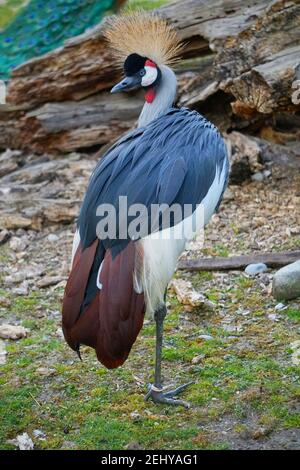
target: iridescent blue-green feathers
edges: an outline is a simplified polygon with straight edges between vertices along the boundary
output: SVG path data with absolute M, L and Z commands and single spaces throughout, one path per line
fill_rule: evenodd
M 123 2 L 116 0 L 31 0 L 26 7 L 22 9 L 16 18 L 0 34 L 0 79 L 8 79 L 13 69 L 24 62 L 30 59 L 44 54 L 62 45 L 65 40 L 74 36 L 81 34 L 86 30 L 94 26 L 101 21 L 104 15 L 113 10 Z

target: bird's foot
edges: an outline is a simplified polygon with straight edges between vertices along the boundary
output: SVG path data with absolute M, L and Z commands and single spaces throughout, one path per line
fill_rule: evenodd
M 172 405 L 178 405 L 183 406 L 188 409 L 190 408 L 190 404 L 183 400 L 177 399 L 173 399 L 188 387 L 194 383 L 193 381 L 187 383 L 176 388 L 176 389 L 164 392 L 164 388 L 159 388 L 152 385 L 149 386 L 149 389 L 145 397 L 146 402 L 150 398 L 156 403 L 160 403 Z

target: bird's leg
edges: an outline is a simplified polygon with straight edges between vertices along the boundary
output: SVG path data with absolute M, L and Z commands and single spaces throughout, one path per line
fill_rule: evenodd
M 165 304 L 163 304 L 154 314 L 156 325 L 156 345 L 155 368 L 155 373 L 154 386 L 158 389 L 162 389 L 161 366 L 162 355 L 163 333 L 163 325 L 165 317 L 167 312 Z
M 175 405 L 181 405 L 187 408 L 191 407 L 188 403 L 182 400 L 176 399 L 172 399 L 184 390 L 193 383 L 193 381 L 178 387 L 174 390 L 166 392 L 163 391 L 161 376 L 161 358 L 162 354 L 163 332 L 163 323 L 167 312 L 165 303 L 156 310 L 154 316 L 156 324 L 156 347 L 155 370 L 155 376 L 154 385 L 150 385 L 149 390 L 145 397 L 145 401 L 151 398 L 154 402 Z

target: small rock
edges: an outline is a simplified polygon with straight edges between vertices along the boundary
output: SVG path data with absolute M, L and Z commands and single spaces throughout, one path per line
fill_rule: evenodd
M 129 443 L 125 446 L 126 451 L 127 450 L 141 450 L 142 448 L 138 442 L 131 442 Z
M 37 287 L 42 288 L 48 287 L 54 285 L 55 285 L 64 280 L 65 279 L 61 276 L 46 276 L 37 282 Z
M 23 238 L 13 237 L 12 237 L 10 241 L 9 245 L 12 250 L 16 252 L 21 252 L 25 250 L 28 244 L 27 243 Z
M 250 276 L 255 276 L 262 273 L 266 272 L 268 268 L 267 267 L 264 263 L 252 263 L 254 264 L 249 264 L 245 269 L 245 273 L 249 275 Z
M 25 281 L 18 287 L 16 287 L 12 289 L 12 293 L 15 295 L 20 296 L 27 296 L 29 291 L 28 283 Z
M 199 334 L 199 338 L 206 340 L 211 340 L 214 338 L 210 335 L 201 334 L 200 336 Z
M 36 371 L 36 373 L 42 376 L 43 376 L 47 377 L 52 376 L 56 373 L 55 369 L 48 368 L 44 367 L 39 367 Z
M 75 449 L 76 447 L 76 443 L 73 441 L 64 441 L 62 447 L 62 449 Z
M 243 328 L 242 327 L 240 324 L 223 324 L 223 329 L 228 332 L 237 332 L 235 333 L 241 332 Z
M 292 343 L 291 344 L 290 346 L 293 352 L 292 355 L 292 363 L 297 366 L 300 365 L 300 340 L 297 340 Z
M 259 278 L 261 285 L 262 283 L 262 287 L 266 287 L 270 285 L 271 280 L 269 274 L 264 273 L 260 276 L 260 280 Z
M 278 316 L 275 314 L 268 314 L 267 316 L 270 320 L 275 321 L 279 321 Z
M 21 151 L 17 150 L 12 150 L 9 148 L 2 153 L 1 154 L 1 161 L 7 160 L 11 160 L 12 158 L 20 156 L 22 153 Z
M 184 305 L 192 308 L 196 308 L 205 307 L 209 309 L 212 309 L 216 306 L 210 301 L 202 294 L 194 290 L 190 281 L 186 281 L 182 279 L 176 279 L 172 281 L 171 285 L 175 292 L 177 297 L 178 301 Z
M 59 338 L 63 338 L 64 337 L 63 333 L 62 328 L 58 328 L 55 333 L 55 336 Z
M 0 365 L 4 365 L 6 363 L 6 359 L 7 353 L 4 341 L 0 340 Z
M 130 414 L 131 418 L 135 421 L 137 421 L 141 419 L 141 415 L 136 411 L 135 411 L 131 413 Z
M 1 325 L 0 326 L 0 338 L 5 339 L 10 339 L 15 340 L 26 337 L 29 331 L 29 330 L 21 326 L 7 324 L 3 324 Z
M 277 271 L 273 278 L 272 293 L 275 298 L 279 300 L 289 300 L 294 299 L 300 296 L 300 260 L 297 261 L 282 268 Z
M 252 434 L 252 438 L 256 440 L 266 436 L 267 433 L 268 435 L 268 429 L 262 427 L 257 429 L 256 429 L 250 434 Z
M 9 231 L 5 229 L 0 231 L 0 245 L 1 245 L 7 242 L 9 239 L 11 235 Z
M 11 275 L 3 277 L 3 281 L 6 286 L 10 286 L 23 282 L 26 278 L 26 274 L 23 272 L 18 272 Z
M 195 365 L 201 363 L 205 357 L 205 355 L 203 354 L 199 355 L 198 355 L 193 358 L 191 362 L 191 363 Z
M 37 439 L 44 440 L 46 439 L 46 434 L 42 431 L 38 429 L 34 429 L 36 430 L 33 430 L 33 434 Z
M 247 222 L 243 222 L 239 224 L 238 230 L 240 233 L 245 232 L 243 233 L 248 233 L 251 229 L 252 226 L 251 221 L 245 221 Z
M 279 303 L 275 306 L 275 310 L 283 310 L 287 309 L 287 305 L 286 307 L 283 303 Z
M 9 442 L 17 446 L 21 450 L 32 450 L 34 449 L 34 445 L 32 440 L 26 432 L 25 432 L 22 434 L 17 436 L 16 439 L 14 439 L 10 441 Z
M 55 311 L 50 311 L 49 313 L 49 317 L 50 316 L 54 318 L 60 318 L 61 316 L 61 312 L 58 310 L 53 310 Z
M 10 299 L 9 299 L 5 297 L 0 297 L 0 307 L 9 307 L 11 306 L 11 302 Z
M 59 239 L 59 237 L 55 234 L 49 234 L 47 238 L 48 240 L 49 241 L 53 243 L 57 242 Z
M 258 172 L 251 175 L 251 180 L 257 182 L 261 182 L 263 181 L 265 177 L 263 173 L 262 172 Z

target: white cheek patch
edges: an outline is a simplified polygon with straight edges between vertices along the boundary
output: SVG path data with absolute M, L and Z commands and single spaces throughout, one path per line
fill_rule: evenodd
M 158 74 L 158 71 L 156 67 L 149 66 L 145 66 L 144 68 L 146 72 L 146 74 L 142 77 L 142 81 L 141 83 L 143 87 L 145 87 L 149 86 L 154 83 L 157 78 Z

